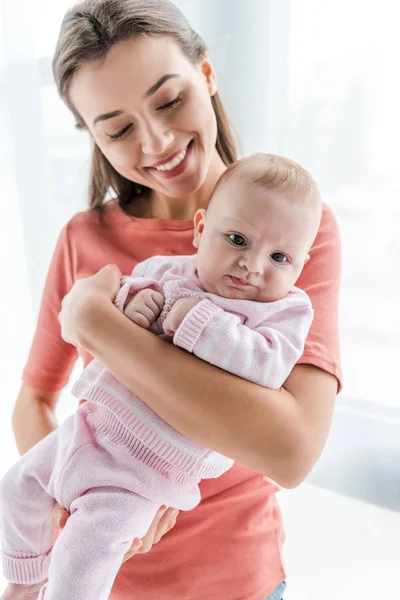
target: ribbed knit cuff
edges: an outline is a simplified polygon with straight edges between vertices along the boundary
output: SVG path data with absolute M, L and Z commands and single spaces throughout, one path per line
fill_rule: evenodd
M 41 555 L 37 557 L 29 558 L 20 558 L 11 556 L 2 552 L 1 555 L 1 559 L 4 577 L 11 583 L 28 585 L 44 581 L 47 577 L 50 560 L 50 553 L 46 555 Z
M 175 333 L 173 340 L 174 344 L 192 353 L 195 345 L 200 335 L 211 319 L 215 314 L 223 310 L 217 306 L 210 300 L 206 298 L 194 306 L 188 313 Z
M 125 283 L 120 289 L 115 299 L 114 303 L 118 309 L 122 312 L 124 312 L 125 307 L 130 291 L 130 285 L 129 283 Z
M 118 309 L 122 312 L 126 309 L 126 306 L 133 296 L 143 290 L 148 289 L 161 293 L 161 289 L 157 281 L 144 278 L 137 278 L 123 277 L 121 281 L 122 285 L 115 299 L 114 303 Z

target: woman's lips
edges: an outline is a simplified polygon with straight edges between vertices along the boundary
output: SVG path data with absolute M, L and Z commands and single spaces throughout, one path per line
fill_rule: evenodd
M 193 145 L 193 140 L 188 144 L 185 156 L 181 162 L 175 167 L 169 170 L 161 170 L 157 169 L 153 166 L 147 168 L 152 171 L 153 174 L 162 178 L 167 179 L 173 178 L 178 176 L 184 172 L 188 166 L 192 151 Z
M 186 153 L 187 148 L 188 144 L 187 145 L 180 149 L 176 151 L 166 159 L 161 160 L 151 165 L 149 165 L 149 168 L 155 168 L 167 165 L 170 162 L 180 155 L 182 152 Z

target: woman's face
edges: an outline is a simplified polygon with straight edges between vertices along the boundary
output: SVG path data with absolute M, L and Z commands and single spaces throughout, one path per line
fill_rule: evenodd
M 76 109 L 83 119 L 94 140 L 108 160 L 119 173 L 128 179 L 171 197 L 185 197 L 199 189 L 204 182 L 212 161 L 216 160 L 217 154 L 215 147 L 217 128 L 211 97 L 215 92 L 215 81 L 213 69 L 206 56 L 194 65 L 188 60 L 174 41 L 167 37 L 139 37 L 134 40 L 122 42 L 111 49 L 104 62 L 89 63 L 78 70 L 71 83 L 70 98 Z

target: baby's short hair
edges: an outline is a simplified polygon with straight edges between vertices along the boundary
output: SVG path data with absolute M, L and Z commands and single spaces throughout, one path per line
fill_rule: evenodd
M 243 158 L 229 165 L 218 181 L 213 191 L 212 197 L 216 193 L 219 188 L 233 178 L 238 177 L 243 180 L 271 191 L 275 191 L 285 193 L 290 193 L 291 201 L 303 201 L 310 196 L 310 192 L 316 192 L 319 197 L 317 184 L 308 171 L 294 161 L 282 156 L 272 154 L 258 153 Z

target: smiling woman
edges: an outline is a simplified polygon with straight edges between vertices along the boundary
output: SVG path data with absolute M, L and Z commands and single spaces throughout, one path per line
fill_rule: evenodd
M 142 38 L 118 43 L 100 64 L 94 61 L 86 64 L 72 77 L 68 96 L 71 103 L 109 164 L 127 180 L 154 191 L 147 205 L 153 217 L 182 219 L 193 213 L 194 209 L 199 207 L 199 196 L 194 200 L 192 194 L 203 188 L 203 205 L 210 192 L 210 182 L 224 170 L 224 164 L 216 149 L 217 125 L 211 98 L 215 91 L 215 76 L 210 62 L 205 56 L 195 65 L 189 62 L 175 42 L 166 37 Z M 172 215 L 164 199 L 165 195 L 188 198 L 179 213 Z M 140 202 L 134 202 L 128 212 L 135 216 L 144 216 L 138 210 Z M 204 111 L 195 110 L 200 105 L 204 105 Z M 170 75 L 172 68 L 180 73 Z M 176 165 L 177 156 L 182 160 Z
M 173 27 L 152 23 L 152 16 L 157 15 L 157 4 L 148 2 L 149 12 L 144 19 L 136 13 L 138 9 L 132 5 L 127 13 L 118 15 L 120 22 L 120 32 L 114 35 L 114 44 L 108 47 L 112 33 L 99 28 L 99 19 L 84 20 L 84 13 L 79 13 L 77 22 L 86 32 L 85 61 L 81 57 L 73 58 L 73 49 L 69 42 L 68 29 L 62 32 L 53 63 L 55 79 L 63 97 L 75 115 L 78 127 L 86 128 L 95 142 L 90 199 L 91 206 L 97 208 L 103 205 L 105 194 L 111 184 L 116 191 L 121 205 L 131 215 L 181 219 L 186 217 L 199 207 L 199 199 L 194 200 L 192 194 L 202 188 L 202 205 L 210 195 L 213 181 L 235 157 L 234 145 L 221 102 L 218 97 L 215 73 L 202 40 L 185 23 L 180 12 L 171 4 L 169 9 L 177 24 Z M 171 197 L 187 197 L 186 208 L 172 207 L 173 215 L 163 199 L 165 194 Z M 121 34 L 129 23 L 136 28 L 136 36 Z M 148 195 L 148 189 L 154 189 L 155 194 Z M 204 110 L 196 110 L 200 104 Z

